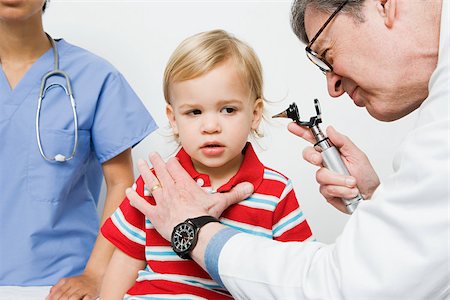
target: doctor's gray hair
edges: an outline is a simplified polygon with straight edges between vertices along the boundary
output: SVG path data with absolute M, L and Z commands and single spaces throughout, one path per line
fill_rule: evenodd
M 220 64 L 230 59 L 236 67 L 243 83 L 249 88 L 250 96 L 253 100 L 259 99 L 263 99 L 263 83 L 262 66 L 255 52 L 250 46 L 223 30 L 212 30 L 193 35 L 184 40 L 175 50 L 169 60 L 165 69 L 163 86 L 165 99 L 168 104 L 170 104 L 170 85 L 173 83 L 193 79 L 202 76 Z
M 309 40 L 305 28 L 305 12 L 307 7 L 310 7 L 314 9 L 331 15 L 344 1 L 342 0 L 294 0 L 291 9 L 291 26 L 295 34 L 303 43 L 308 44 Z M 343 8 L 340 13 L 345 13 L 353 17 L 355 21 L 362 22 L 364 21 L 364 16 L 362 11 L 364 4 L 365 0 L 349 0 L 347 4 Z

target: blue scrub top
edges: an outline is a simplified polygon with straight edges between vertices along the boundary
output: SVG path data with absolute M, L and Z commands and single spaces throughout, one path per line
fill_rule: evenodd
M 0 67 L 0 263 L 0 285 L 52 285 L 64 277 L 78 275 L 83 271 L 98 233 L 99 221 L 96 209 L 102 180 L 101 164 L 140 142 L 145 137 L 158 127 L 140 100 L 120 73 L 106 61 L 80 48 L 61 40 L 57 42 L 60 58 L 60 68 L 69 74 L 77 107 L 79 140 L 75 159 L 62 163 L 46 162 L 41 156 L 37 145 L 35 122 L 38 95 L 42 76 L 53 69 L 53 53 L 51 48 L 32 66 L 15 88 L 11 90 L 5 75 Z M 73 145 L 73 117 L 69 101 L 62 89 L 54 88 L 49 90 L 42 104 L 40 122 L 42 147 L 49 158 L 59 153 L 69 156 Z M 47 84 L 57 81 L 62 82 L 62 78 L 52 77 Z

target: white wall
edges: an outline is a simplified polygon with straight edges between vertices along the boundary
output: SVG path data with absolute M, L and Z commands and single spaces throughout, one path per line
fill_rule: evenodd
M 67 41 L 85 48 L 109 60 L 123 73 L 161 127 L 165 127 L 167 123 L 164 112 L 165 104 L 162 91 L 162 76 L 166 61 L 179 42 L 190 35 L 215 28 L 225 29 L 250 44 L 260 57 L 264 69 L 266 98 L 278 102 L 268 108 L 271 115 L 283 111 L 291 102 L 296 101 L 305 119 L 314 112 L 312 100 L 316 97 L 320 98 L 325 126 L 331 124 L 352 138 L 369 156 L 382 179 L 390 174 L 393 153 L 414 121 L 414 116 L 389 124 L 379 122 L 371 118 L 364 109 L 357 108 L 347 96 L 332 100 L 326 92 L 325 77 L 306 59 L 303 46 L 291 31 L 289 21 L 290 1 L 157 1 L 143 0 L 139 1 L 85 0 L 52 0 L 44 17 L 46 31 L 55 38 L 64 37 Z M 322 242 L 332 242 L 340 233 L 348 217 L 335 210 L 327 204 L 318 192 L 318 186 L 315 180 L 315 168 L 301 159 L 301 152 L 307 143 L 288 133 L 286 127 L 287 121 L 278 120 L 265 125 L 266 137 L 259 142 L 267 149 L 259 152 L 262 160 L 268 165 L 282 172 L 293 180 L 298 198 L 316 237 Z M 148 137 L 135 148 L 134 158 L 146 158 L 149 151 L 157 151 L 167 156 L 171 149 L 162 135 L 157 133 Z

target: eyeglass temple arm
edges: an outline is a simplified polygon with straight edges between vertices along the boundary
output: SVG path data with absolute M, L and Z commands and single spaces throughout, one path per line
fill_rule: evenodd
M 338 7 L 328 19 L 319 30 L 313 38 L 309 43 L 307 47 L 309 48 L 315 41 L 319 36 L 321 33 L 326 27 L 333 19 L 335 15 L 339 12 L 348 1 L 349 0 L 346 0 Z

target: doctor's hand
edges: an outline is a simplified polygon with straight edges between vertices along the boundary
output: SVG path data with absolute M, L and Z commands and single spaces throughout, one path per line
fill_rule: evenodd
M 101 279 L 84 273 L 78 276 L 68 278 L 64 278 L 60 280 L 50 289 L 50 293 L 46 298 L 46 300 L 93 300 L 99 296 L 101 283 Z
M 326 131 L 329 139 L 336 147 L 340 151 L 342 159 L 348 170 L 351 176 L 342 175 L 329 170 L 324 167 L 321 154 L 312 147 L 305 148 L 303 152 L 303 158 L 310 163 L 320 167 L 316 174 L 316 179 L 320 186 L 320 192 L 326 199 L 329 203 L 342 212 L 347 213 L 345 206 L 340 198 L 354 198 L 358 193 L 359 189 L 364 199 L 369 200 L 380 183 L 379 179 L 376 173 L 364 152 L 363 152 L 347 137 L 336 131 L 333 127 L 329 126 Z M 314 144 L 315 140 L 310 130 L 302 127 L 293 122 L 288 125 L 288 130 L 292 133 Z
M 166 164 L 158 153 L 151 153 L 149 158 L 155 170 L 156 176 L 151 172 L 147 163 L 142 160 L 138 161 L 138 168 L 147 187 L 151 192 L 157 205 L 151 205 L 144 199 L 131 189 L 127 189 L 126 193 L 130 203 L 138 209 L 148 217 L 156 229 L 166 240 L 170 240 L 172 232 L 174 227 L 187 219 L 205 215 L 210 215 L 218 218 L 226 208 L 250 196 L 253 191 L 253 185 L 249 183 L 241 183 L 236 186 L 230 191 L 226 193 L 209 194 L 202 190 L 183 168 L 176 158 L 170 158 Z

